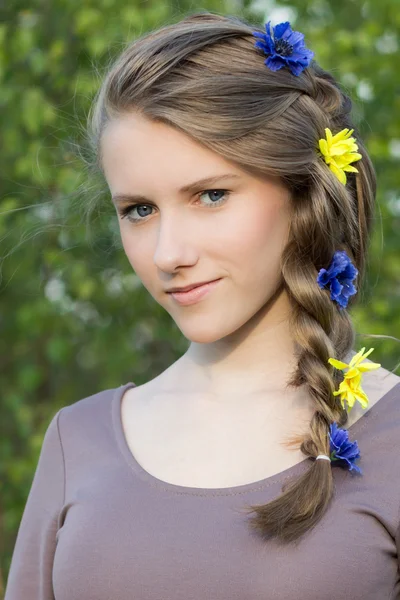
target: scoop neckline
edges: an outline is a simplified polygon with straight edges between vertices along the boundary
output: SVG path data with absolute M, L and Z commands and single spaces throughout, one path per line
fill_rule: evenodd
M 235 495 L 258 490 L 280 483 L 293 476 L 304 471 L 312 459 L 308 457 L 292 466 L 269 477 L 242 485 L 219 488 L 204 488 L 179 485 L 164 481 L 146 471 L 135 458 L 128 445 L 123 428 L 121 409 L 122 398 L 127 390 L 138 386 L 131 381 L 115 389 L 112 400 L 112 417 L 114 432 L 121 452 L 129 466 L 140 478 L 158 489 L 178 494 L 204 496 L 216 496 Z M 384 400 L 391 396 L 400 386 L 400 381 L 387 392 L 353 424 L 345 429 L 351 433 L 352 437 L 367 424 L 365 417 L 369 413 L 376 415 Z

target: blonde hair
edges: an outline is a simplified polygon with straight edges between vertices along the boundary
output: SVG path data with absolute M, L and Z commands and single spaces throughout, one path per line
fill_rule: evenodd
M 282 256 L 282 276 L 292 307 L 290 326 L 297 349 L 297 365 L 288 382 L 288 388 L 306 385 L 316 409 L 306 436 L 292 439 L 309 458 L 329 453 L 329 425 L 334 421 L 344 427 L 349 416 L 333 394 L 343 375 L 328 364 L 328 357 L 344 360 L 354 346 L 355 332 L 349 314 L 330 299 L 329 291 L 321 289 L 316 282 L 319 269 L 328 267 L 336 250 L 345 250 L 359 272 L 357 287 L 364 281 L 366 258 L 374 216 L 376 177 L 370 158 L 350 117 L 352 103 L 331 75 L 314 62 L 296 77 L 287 68 L 274 72 L 264 65 L 265 57 L 254 46 L 256 39 L 251 32 L 265 30 L 234 16 L 224 16 L 206 11 L 187 16 L 177 23 L 164 26 L 137 39 L 126 48 L 110 68 L 98 92 L 89 117 L 88 138 L 101 170 L 101 136 L 109 121 L 125 113 L 134 112 L 154 122 L 161 122 L 182 132 L 254 176 L 279 176 L 292 193 L 293 213 L 289 239 Z M 333 493 L 332 465 L 326 460 L 314 460 L 307 471 L 295 481 L 285 485 L 281 495 L 267 504 L 244 508 L 251 513 L 250 524 L 265 538 L 275 537 L 284 542 L 295 541 L 318 523 L 326 511 Z M 362 158 L 357 164 L 358 174 L 348 173 L 346 186 L 340 183 L 317 152 L 318 139 L 324 137 L 326 126 L 336 133 L 346 127 L 353 129 Z M 349 301 L 350 307 L 358 298 L 353 295 Z

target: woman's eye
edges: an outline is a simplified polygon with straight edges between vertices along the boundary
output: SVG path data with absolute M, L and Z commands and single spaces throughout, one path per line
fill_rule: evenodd
M 143 219 L 142 218 L 132 217 L 130 216 L 132 212 L 135 208 L 140 208 L 144 206 L 148 209 L 148 208 L 152 208 L 150 204 L 132 204 L 129 206 L 124 206 L 124 208 L 121 208 L 120 215 L 121 215 L 121 219 L 125 219 L 125 217 L 128 217 L 128 221 L 132 221 L 134 222 L 139 221 L 143 221 Z M 144 217 L 148 217 L 150 215 L 146 214 L 140 216 Z
M 201 192 L 199 197 L 200 197 L 207 194 L 214 194 L 215 192 L 218 194 L 223 193 L 224 196 L 230 195 L 229 194 L 228 190 L 219 190 L 215 189 L 217 190 L 206 190 L 203 192 Z M 226 199 L 222 199 L 218 200 L 218 199 L 214 202 L 207 206 L 218 206 L 224 202 L 225 200 Z M 227 192 L 227 194 L 224 193 Z
M 149 211 L 153 208 L 151 204 L 134 204 L 121 208 L 119 212 L 122 219 L 127 217 L 130 222 L 136 223 L 140 221 L 144 221 L 146 217 L 150 215 Z M 211 200 L 215 200 L 208 203 L 203 203 L 208 207 L 213 208 L 211 207 L 219 206 L 225 202 L 230 193 L 228 190 L 220 189 L 222 190 L 214 189 L 212 190 L 206 190 L 198 194 L 199 199 L 203 196 L 208 195 Z M 219 199 L 215 199 L 214 193 L 221 194 L 225 197 Z M 136 216 L 132 216 L 133 210 L 137 211 Z M 144 208 L 144 211 L 140 210 Z
M 133 222 L 137 222 L 143 220 L 144 220 L 145 217 L 149 216 L 149 213 L 141 214 L 139 212 L 139 218 L 137 217 L 132 217 L 131 214 L 132 213 L 134 209 L 138 209 L 144 207 L 148 210 L 148 209 L 152 208 L 150 204 L 134 204 L 121 208 L 120 213 L 121 219 L 128 218 L 129 221 Z

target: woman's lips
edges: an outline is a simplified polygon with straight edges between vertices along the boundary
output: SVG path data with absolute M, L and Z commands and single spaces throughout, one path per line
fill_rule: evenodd
M 201 299 L 216 287 L 216 285 L 222 280 L 220 279 L 213 281 L 197 287 L 185 292 L 174 292 L 169 294 L 180 304 L 183 305 L 189 305 L 195 303 Z

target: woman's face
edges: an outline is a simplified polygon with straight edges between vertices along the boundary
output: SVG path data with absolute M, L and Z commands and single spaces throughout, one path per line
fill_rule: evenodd
M 274 295 L 281 282 L 280 258 L 289 234 L 290 214 L 290 194 L 277 178 L 259 179 L 248 174 L 178 131 L 164 124 L 151 122 L 136 114 L 129 114 L 109 123 L 103 134 L 101 145 L 104 173 L 117 209 L 122 243 L 129 262 L 149 293 L 170 314 L 185 337 L 194 342 L 210 343 L 235 332 L 261 311 L 264 320 L 272 310 L 276 321 L 287 311 L 287 292 Z M 219 283 L 198 302 L 183 307 L 167 291 L 172 287 L 219 279 Z M 215 181 L 196 185 L 189 190 L 182 189 L 200 180 L 213 177 Z M 122 200 L 117 203 L 117 196 L 134 196 L 146 198 L 141 200 Z M 123 218 L 119 211 L 129 207 L 129 213 Z M 134 202 L 140 202 L 139 206 L 133 207 Z

